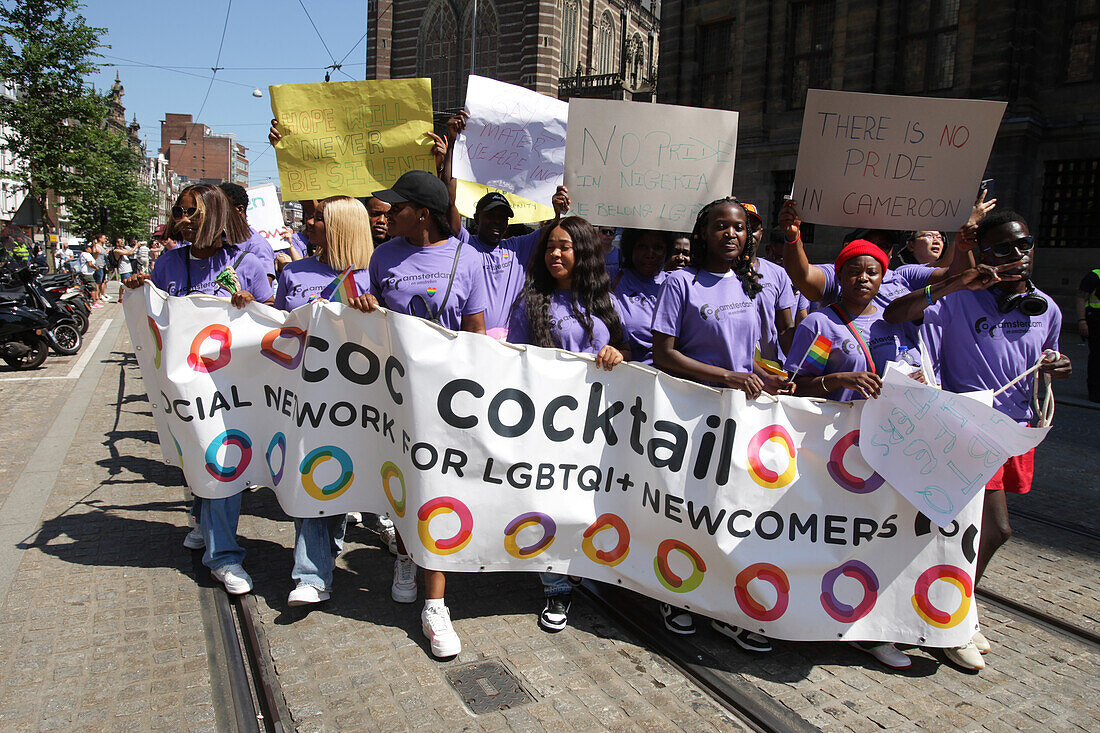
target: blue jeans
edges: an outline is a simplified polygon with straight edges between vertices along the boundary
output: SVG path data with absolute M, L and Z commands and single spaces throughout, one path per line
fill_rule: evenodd
M 573 588 L 566 575 L 550 572 L 540 572 L 539 576 L 544 588 L 544 593 L 546 597 L 550 597 L 572 593 Z
M 303 583 L 325 591 L 331 590 L 333 574 L 336 559 L 342 549 L 346 524 L 346 514 L 338 514 L 334 516 L 298 519 L 294 519 L 296 532 L 292 578 L 297 583 Z
M 241 493 L 230 497 L 219 499 L 205 499 L 195 496 L 192 507 L 192 513 L 202 534 L 206 547 L 203 557 L 203 563 L 212 570 L 231 564 L 242 564 L 246 552 L 237 543 L 236 533 L 241 505 Z

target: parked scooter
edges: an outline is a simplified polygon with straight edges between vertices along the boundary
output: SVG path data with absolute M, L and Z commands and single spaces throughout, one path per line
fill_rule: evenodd
M 0 358 L 15 369 L 32 369 L 41 366 L 47 358 L 50 347 L 48 339 L 48 323 L 46 317 L 42 312 L 9 302 L 0 304 Z
M 71 305 L 57 302 L 49 296 L 37 281 L 35 274 L 28 268 L 23 268 L 15 273 L 15 280 L 19 288 L 0 291 L 0 298 L 15 300 L 21 298 L 24 305 L 44 313 L 48 323 L 47 339 L 52 349 L 63 356 L 76 355 L 82 344 L 82 334 L 78 318 L 73 314 Z

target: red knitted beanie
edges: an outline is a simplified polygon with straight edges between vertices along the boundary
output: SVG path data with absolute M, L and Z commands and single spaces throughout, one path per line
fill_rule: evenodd
M 845 246 L 838 255 L 835 261 L 835 269 L 838 276 L 841 269 L 846 262 L 855 257 L 865 255 L 875 258 L 882 266 L 884 275 L 888 269 L 889 263 L 889 257 L 879 246 L 865 239 L 856 239 Z

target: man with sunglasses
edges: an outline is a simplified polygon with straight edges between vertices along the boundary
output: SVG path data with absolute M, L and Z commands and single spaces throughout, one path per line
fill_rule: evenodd
M 973 241 L 961 243 L 976 250 L 978 266 L 897 299 L 887 310 L 887 320 L 903 312 L 909 319 L 923 315 L 922 335 L 929 351 L 928 355 L 944 389 L 959 393 L 999 389 L 1041 361 L 1040 371 L 1059 379 L 1068 378 L 1073 370 L 1069 359 L 1058 352 L 1062 315 L 1054 301 L 1030 283 L 1035 257 L 1034 241 L 1022 216 L 1007 210 L 990 215 L 978 224 Z M 997 549 L 1011 537 L 1005 492 L 1024 494 L 1030 490 L 1034 468 L 1034 451 L 1008 459 L 986 487 L 975 580 L 976 585 Z M 1023 426 L 1029 424 L 1035 416 L 1032 404 L 1035 375 L 1030 375 L 992 399 L 994 407 Z M 944 651 L 948 659 L 965 668 L 976 670 L 985 667 L 980 655 L 990 648 L 980 631 L 968 645 Z

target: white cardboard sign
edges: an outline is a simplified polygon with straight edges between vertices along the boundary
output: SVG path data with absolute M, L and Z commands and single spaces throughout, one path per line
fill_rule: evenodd
M 566 151 L 565 179 L 576 213 L 597 225 L 634 227 L 672 231 L 691 231 L 698 211 L 712 200 L 728 196 L 732 190 L 737 134 L 738 112 L 623 101 L 572 99 L 569 103 L 570 126 Z
M 453 167 L 454 177 L 511 193 L 535 202 L 549 204 L 557 186 L 563 182 L 568 104 L 525 88 L 478 76 L 470 75 L 465 106 L 471 116 L 464 132 L 455 144 Z
M 809 89 L 806 102 L 793 195 L 800 204 L 803 221 L 826 225 L 892 229 L 937 229 L 949 231 L 958 230 L 968 218 L 1007 103 L 1003 102 L 899 96 Z
M 247 189 L 249 204 L 246 212 L 248 224 L 260 233 L 271 245 L 274 251 L 282 250 L 290 246 L 289 240 L 282 237 L 283 233 L 288 231 L 283 218 L 276 186 L 270 183 Z

